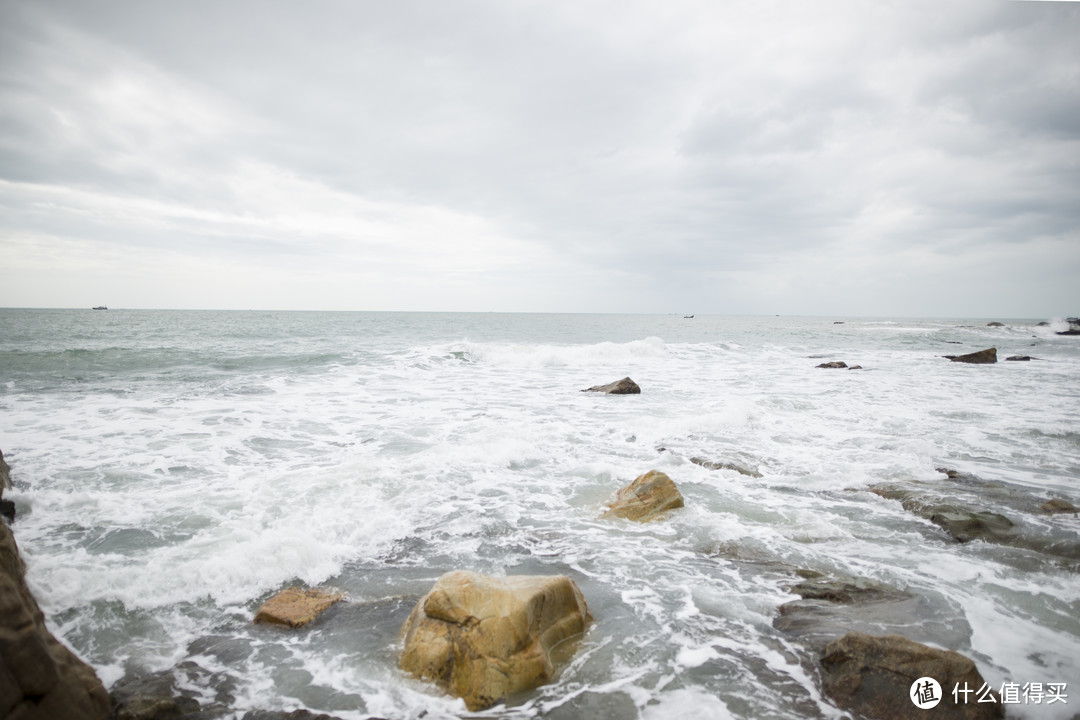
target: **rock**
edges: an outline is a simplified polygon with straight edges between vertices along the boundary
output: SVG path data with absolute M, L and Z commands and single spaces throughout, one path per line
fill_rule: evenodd
M 816 368 L 837 369 L 846 368 L 847 364 L 843 361 L 833 361 L 820 364 Z
M 14 503 L 8 500 L 3 500 L 3 491 L 12 487 L 10 475 L 10 467 L 6 462 L 3 457 L 2 451 L 0 451 L 0 514 L 7 519 L 9 523 L 14 522 L 15 516 L 15 507 Z
M 540 686 L 554 677 L 557 658 L 552 653 L 559 644 L 583 634 L 591 617 L 584 599 L 574 582 L 565 576 L 515 576 L 498 578 L 457 570 L 441 576 L 431 591 L 418 602 L 403 626 L 404 648 L 398 665 L 415 676 L 435 681 L 454 696 L 461 697 L 470 711 L 485 709 L 507 696 Z
M 945 530 L 958 542 L 965 543 L 974 540 L 982 540 L 988 542 L 1007 543 L 1013 540 L 1013 531 L 1014 523 L 1006 517 L 997 513 L 972 511 L 968 509 L 944 506 L 936 512 L 930 514 L 929 520 Z
M 25 567 L 10 528 L 0 521 L 0 717 L 22 720 L 105 720 L 110 717 L 109 697 L 93 670 L 53 637 L 46 627 L 43 614 L 25 583 Z
M 863 369 L 861 365 L 854 365 L 856 366 L 851 366 L 847 369 L 852 370 L 861 370 Z
M 324 714 L 315 714 L 307 710 L 299 709 L 290 712 L 282 711 L 257 710 L 249 711 L 243 715 L 242 720 L 339 720 L 332 716 Z M 372 718 L 369 720 L 380 720 L 377 718 Z
M 1004 323 L 1003 323 L 995 321 L 987 324 L 988 327 L 1005 327 Z
M 825 675 L 823 680 L 824 692 L 841 708 L 869 718 L 884 720 L 920 720 L 931 717 L 947 720 L 976 720 L 1005 717 L 1000 697 L 994 692 L 994 702 L 978 703 L 974 694 L 967 702 L 955 703 L 951 690 L 958 684 L 977 692 L 986 684 L 972 660 L 956 652 L 937 649 L 896 635 L 876 636 L 859 633 L 850 633 L 827 645 L 820 661 Z M 941 702 L 931 711 L 921 709 L 911 701 L 912 685 L 923 676 L 935 679 L 941 686 Z
M 1065 500 L 1055 498 L 1041 505 L 1040 510 L 1047 513 L 1070 513 L 1075 514 L 1080 513 L 1080 509 Z
M 1010 356 L 1005 359 L 1008 361 L 1029 361 L 1033 359 L 1029 356 Z
M 1041 327 L 1047 327 L 1051 324 L 1050 323 L 1046 321 L 1041 321 L 1036 324 L 1036 326 Z
M 191 660 L 181 663 L 173 668 L 149 674 L 128 675 L 115 684 L 110 692 L 113 704 L 115 720 L 221 720 L 235 715 L 231 709 L 235 702 L 236 682 L 223 673 L 212 673 Z
M 182 695 L 177 686 L 175 677 L 171 671 L 165 671 L 146 676 L 125 678 L 117 683 L 110 693 L 114 707 L 115 720 L 164 720 L 168 718 L 178 718 L 201 711 L 200 701 L 189 695 Z
M 629 376 L 622 379 L 605 385 L 589 387 L 581 392 L 598 392 L 608 394 L 641 394 L 641 389 Z
M 294 628 L 301 627 L 311 622 L 337 602 L 343 601 L 344 597 L 341 592 L 315 589 L 305 589 L 297 587 L 290 587 L 280 592 L 266 601 L 257 611 L 253 622 L 258 624 L 262 623 L 283 625 Z
M 979 351 L 959 356 L 948 355 L 943 356 L 953 362 L 958 362 L 976 364 L 991 364 L 997 362 L 997 353 L 996 348 L 990 348 Z
M 608 511 L 603 514 L 605 518 L 615 517 L 644 522 L 652 520 L 669 510 L 684 507 L 684 500 L 676 485 L 664 472 L 651 470 L 638 477 L 631 483 L 618 491 L 616 498 Z
M 756 470 L 734 462 L 719 462 L 711 461 L 698 457 L 691 457 L 690 462 L 710 470 L 732 470 L 746 476 L 757 478 L 763 478 L 762 474 Z
M 790 590 L 802 598 L 781 605 L 772 626 L 818 652 L 831 642 L 852 631 L 873 634 L 914 634 L 913 639 L 939 643 L 946 642 L 960 644 L 970 641 L 971 628 L 964 620 L 942 612 L 941 606 L 923 597 L 863 579 L 838 579 L 819 578 L 795 584 Z

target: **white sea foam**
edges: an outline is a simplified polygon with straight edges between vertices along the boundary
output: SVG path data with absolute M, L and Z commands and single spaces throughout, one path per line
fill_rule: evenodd
M 572 718 L 595 710 L 651 717 L 838 717 L 803 666 L 811 653 L 771 626 L 799 569 L 874 580 L 923 597 L 929 611 L 954 623 L 956 642 L 995 680 L 1065 682 L 1080 677 L 1080 628 L 1074 611 L 1080 584 L 1068 560 L 986 543 L 953 544 L 938 526 L 866 490 L 877 483 L 957 496 L 1019 519 L 1019 498 L 1062 497 L 1080 505 L 1080 441 L 1075 390 L 1080 342 L 1020 323 L 871 321 L 633 317 L 294 315 L 246 317 L 242 313 L 195 316 L 117 314 L 73 356 L 63 333 L 35 315 L 38 357 L 21 359 L 17 376 L 1 384 L 2 448 L 14 468 L 17 536 L 29 567 L 29 581 L 58 633 L 113 683 L 126 668 L 162 669 L 188 657 L 235 679 L 237 709 L 303 707 L 344 717 L 455 717 L 464 706 L 395 669 L 396 630 L 413 602 L 441 572 L 460 567 L 494 573 L 567 572 L 581 585 L 596 618 L 577 659 L 554 683 L 487 716 Z M 293 581 L 342 587 L 351 601 L 313 632 L 291 639 L 250 626 L 251 612 L 268 594 Z M 597 519 L 617 488 L 651 467 L 665 471 L 679 484 L 688 506 L 656 524 Z M 950 363 L 939 356 L 988 346 L 1044 360 L 982 367 Z M 605 396 L 579 391 L 628 374 L 643 387 L 640 396 Z M 1023 527 L 1076 535 L 1072 516 L 1038 516 Z M 982 485 L 944 479 L 944 466 L 1010 488 L 1001 499 Z M 755 467 L 763 477 L 697 465 L 690 458 Z M 864 366 L 860 371 L 817 369 L 827 358 Z M 191 650 L 212 636 L 214 651 Z

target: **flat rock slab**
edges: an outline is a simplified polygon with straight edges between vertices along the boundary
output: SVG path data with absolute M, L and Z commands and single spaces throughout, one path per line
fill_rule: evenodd
M 343 593 L 335 591 L 290 587 L 267 600 L 258 610 L 254 619 L 255 624 L 276 624 L 295 628 L 307 625 L 336 603 L 344 599 Z
M 628 377 L 604 385 L 594 386 L 581 391 L 584 392 L 597 392 L 607 394 L 640 394 L 641 390 L 637 383 Z
M 684 507 L 683 497 L 670 477 L 661 471 L 650 470 L 619 490 L 615 500 L 603 517 L 607 518 L 615 517 L 644 522 L 652 520 L 669 510 Z

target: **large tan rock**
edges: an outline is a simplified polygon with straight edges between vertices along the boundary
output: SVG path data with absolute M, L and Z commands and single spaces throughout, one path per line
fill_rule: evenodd
M 642 522 L 649 521 L 670 510 L 684 506 L 684 500 L 676 485 L 665 473 L 655 470 L 650 470 L 619 490 L 615 500 L 603 517 L 618 517 Z
M 582 634 L 591 618 L 584 598 L 574 582 L 565 576 L 514 576 L 498 578 L 461 570 L 442 575 L 428 594 L 419 601 L 403 626 L 404 648 L 399 664 L 404 671 L 436 682 L 448 692 L 463 699 L 470 710 L 481 710 L 512 694 L 537 687 L 554 677 L 556 662 L 553 653 L 559 645 Z
M 337 602 L 343 601 L 344 597 L 340 592 L 316 589 L 305 589 L 297 587 L 290 587 L 273 596 L 260 606 L 254 618 L 255 623 L 277 624 L 295 628 L 303 626 L 311 622 Z
M 827 645 L 821 658 L 825 693 L 842 708 L 876 720 L 923 720 L 928 717 L 944 720 L 978 720 L 1003 717 L 1001 698 L 994 693 L 994 702 L 979 703 L 976 694 L 984 685 L 984 680 L 971 660 L 956 652 L 937 649 L 899 636 L 875 636 L 859 633 L 849 633 Z M 912 684 L 924 677 L 934 678 L 941 686 L 941 701 L 934 709 L 922 710 L 911 700 Z M 970 696 L 959 695 L 960 703 L 955 703 L 952 691 L 957 686 L 974 691 Z
M 43 614 L 25 583 L 25 567 L 10 529 L 0 520 L 0 717 L 21 720 L 104 720 L 110 716 L 109 696 L 93 670 L 53 637 L 46 627 Z

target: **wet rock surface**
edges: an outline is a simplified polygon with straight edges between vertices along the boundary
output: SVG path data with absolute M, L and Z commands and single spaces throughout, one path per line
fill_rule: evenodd
M 531 689 L 552 680 L 556 671 L 556 647 L 583 634 L 592 617 L 578 587 L 567 576 L 528 576 L 492 577 L 466 571 L 456 571 L 442 575 L 431 590 L 416 605 L 402 629 L 404 647 L 399 664 L 402 669 L 418 677 L 434 681 L 454 696 L 461 697 L 470 710 L 482 710 L 513 694 Z M 560 651 L 567 652 L 571 646 L 563 645 Z
M 0 520 L 0 717 L 22 720 L 54 720 L 61 718 L 76 720 L 105 720 L 110 712 L 108 695 L 93 669 L 58 641 L 47 629 L 43 613 L 25 583 L 25 566 L 10 528 Z
M 594 386 L 581 391 L 584 392 L 595 392 L 607 394 L 640 394 L 641 390 L 637 383 L 627 376 L 621 379 L 604 385 Z
M 950 690 L 958 683 L 976 689 L 983 687 L 985 681 L 972 661 L 959 653 L 935 648 L 898 636 L 876 636 L 860 633 L 850 633 L 828 644 L 822 654 L 820 663 L 824 673 L 823 691 L 840 707 L 865 717 L 880 720 L 915 720 L 930 717 L 951 720 L 978 720 L 1005 717 L 999 697 L 994 702 L 956 704 Z M 912 685 L 922 677 L 934 678 L 942 687 L 942 696 L 939 704 L 931 710 L 924 710 L 911 701 Z
M 661 471 L 651 470 L 636 478 L 632 483 L 620 489 L 609 509 L 603 516 L 607 518 L 616 517 L 642 522 L 655 520 L 668 511 L 685 506 L 683 497 L 670 477 Z
M 997 351 L 994 347 L 962 355 L 949 355 L 943 356 L 953 362 L 967 363 L 972 364 L 992 364 L 997 362 Z

